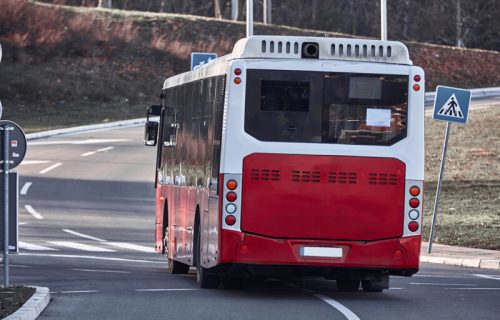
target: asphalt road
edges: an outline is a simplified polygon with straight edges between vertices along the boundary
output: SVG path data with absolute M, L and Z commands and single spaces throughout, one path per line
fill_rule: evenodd
M 498 319 L 500 311 L 500 272 L 494 271 L 425 264 L 417 275 L 411 278 L 391 277 L 391 289 L 380 293 L 343 293 L 336 290 L 334 281 L 311 279 L 284 282 L 280 281 L 251 282 L 243 289 L 231 290 L 227 289 L 207 290 L 197 288 L 195 275 L 168 275 L 163 257 L 153 253 L 154 199 L 153 179 L 155 149 L 142 146 L 142 127 L 134 127 L 37 140 L 29 144 L 27 157 L 20 167 L 20 231 L 21 253 L 11 257 L 11 283 L 50 287 L 53 299 L 39 319 L 316 319 Z

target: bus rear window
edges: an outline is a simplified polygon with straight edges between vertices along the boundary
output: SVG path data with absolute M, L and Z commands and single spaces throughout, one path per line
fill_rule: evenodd
M 289 81 L 285 81 L 263 80 L 261 90 L 261 111 L 285 111 L 308 112 L 309 108 L 309 82 Z
M 408 76 L 349 73 L 330 73 L 302 71 L 248 70 L 246 96 L 245 123 L 245 131 L 259 140 L 264 141 L 341 144 L 369 145 L 391 145 L 405 138 L 407 133 Z

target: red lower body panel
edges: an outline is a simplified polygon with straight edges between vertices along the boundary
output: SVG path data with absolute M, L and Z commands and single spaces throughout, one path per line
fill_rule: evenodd
M 418 269 L 421 240 L 420 236 L 404 238 L 398 238 L 365 242 L 353 241 L 296 240 L 292 239 L 276 239 L 230 231 L 223 231 L 222 235 L 220 259 L 219 264 L 235 263 L 273 265 L 293 265 L 334 267 L 396 269 Z M 343 256 L 339 258 L 302 257 L 299 250 L 303 247 L 327 247 L 342 248 Z

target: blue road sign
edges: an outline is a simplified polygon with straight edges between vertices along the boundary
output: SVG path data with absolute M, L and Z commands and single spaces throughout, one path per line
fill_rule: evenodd
M 213 53 L 208 53 L 194 52 L 192 53 L 191 54 L 191 70 L 196 69 L 196 68 L 201 66 L 206 63 L 217 58 L 217 54 Z
M 469 108 L 471 97 L 471 91 L 457 88 L 441 86 L 437 86 L 434 107 L 433 118 L 437 120 L 460 123 L 465 124 L 467 121 Z

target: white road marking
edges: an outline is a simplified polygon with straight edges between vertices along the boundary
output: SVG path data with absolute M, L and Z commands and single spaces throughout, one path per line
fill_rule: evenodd
M 410 283 L 410 285 L 418 285 L 435 286 L 462 286 L 477 287 L 477 285 L 473 284 L 461 284 L 443 283 Z
M 488 287 L 490 288 L 445 288 L 448 290 L 500 290 L 500 288 L 494 288 Z
M 39 174 L 44 174 L 62 165 L 62 163 L 57 163 L 44 169 L 39 172 Z
M 19 248 L 22 249 L 36 251 L 58 251 L 58 249 L 56 249 L 44 246 L 33 244 L 28 243 L 24 242 L 19 242 Z
M 45 218 L 39 213 L 35 211 L 31 205 L 25 205 L 25 208 L 28 212 L 29 213 L 34 217 L 37 219 L 41 220 Z
M 466 276 L 458 276 L 440 275 L 430 275 L 422 274 L 418 274 L 416 275 L 411 276 L 413 277 L 430 278 L 443 278 L 448 279 L 446 278 L 453 279 L 471 279 L 474 277 Z
M 17 224 L 20 226 L 29 224 L 26 222 L 21 222 Z
M 134 262 L 141 263 L 156 264 L 160 264 L 164 265 L 166 263 L 163 261 L 139 260 L 131 259 L 106 257 L 90 256 L 75 255 L 55 254 L 33 253 L 19 253 L 18 256 L 35 256 L 40 257 L 63 258 L 87 259 L 94 260 L 112 261 L 123 262 Z
M 53 244 L 57 246 L 61 246 L 70 248 L 75 249 L 92 252 L 116 252 L 115 250 L 99 247 L 80 243 L 69 241 L 50 241 L 47 243 Z
M 86 139 L 84 140 L 56 140 L 42 141 L 38 141 L 28 142 L 29 147 L 30 146 L 47 145 L 55 145 L 68 144 L 73 145 L 92 144 L 109 143 L 122 142 L 131 141 L 131 139 Z
M 96 154 L 97 153 L 104 152 L 114 149 L 114 147 L 108 147 L 104 148 L 93 151 L 88 152 L 81 155 L 83 157 L 85 157 Z
M 193 291 L 198 290 L 200 289 L 192 288 L 174 288 L 170 289 L 134 289 L 134 291 L 139 292 L 157 292 L 174 291 Z
M 151 253 L 155 253 L 156 252 L 154 248 L 138 245 L 129 243 L 117 242 L 107 242 L 109 245 L 125 249 L 128 249 L 136 251 Z
M 27 193 L 29 189 L 32 184 L 32 182 L 26 182 L 23 186 L 20 191 L 20 195 L 27 195 Z
M 107 270 L 103 270 L 85 269 L 73 269 L 71 270 L 77 271 L 88 272 L 105 273 L 113 273 L 128 274 L 132 272 L 127 271 L 123 271 Z
M 48 160 L 24 160 L 24 161 L 19 164 L 21 165 L 25 165 L 40 164 L 44 164 L 52 162 Z
M 315 296 L 332 306 L 340 312 L 349 320 L 360 320 L 360 318 L 350 310 L 346 307 L 335 300 L 323 295 L 317 294 Z
M 106 242 L 106 240 L 95 237 L 88 235 L 84 234 L 68 229 L 62 229 L 62 231 L 68 233 L 84 238 L 97 241 L 100 242 Z
M 58 291 L 52 292 L 50 293 L 52 294 L 67 294 L 84 293 L 98 293 L 101 291 L 95 290 L 83 290 L 79 291 L 64 291 L 56 292 Z
M 474 274 L 474 276 L 488 279 L 499 280 L 500 282 L 500 276 L 498 275 L 486 275 L 478 274 Z
M 390 287 L 389 290 L 404 290 L 404 288 L 398 287 Z

